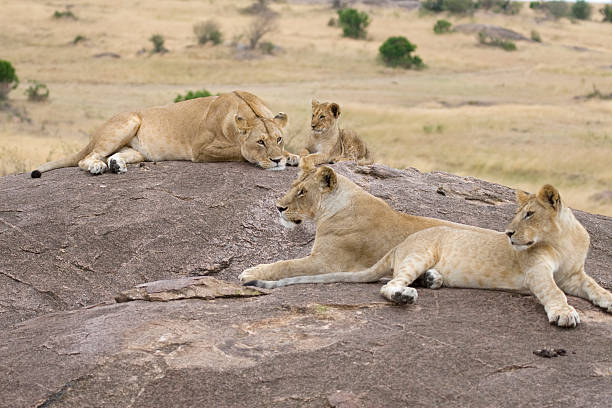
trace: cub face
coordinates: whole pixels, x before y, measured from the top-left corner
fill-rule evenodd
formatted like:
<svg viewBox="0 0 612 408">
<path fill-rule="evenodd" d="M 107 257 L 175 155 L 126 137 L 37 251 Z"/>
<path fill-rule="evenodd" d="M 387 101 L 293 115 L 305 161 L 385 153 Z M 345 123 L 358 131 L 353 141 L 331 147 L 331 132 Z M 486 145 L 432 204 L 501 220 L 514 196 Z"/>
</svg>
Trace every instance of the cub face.
<svg viewBox="0 0 612 408">
<path fill-rule="evenodd" d="M 265 169 L 272 170 L 284 170 L 286 163 L 286 158 L 284 154 L 284 129 L 287 125 L 288 119 L 286 114 L 281 112 L 272 119 L 262 118 L 245 119 L 236 114 L 234 117 L 235 124 L 240 134 L 241 154 L 248 161 Z"/>
<path fill-rule="evenodd" d="M 517 191 L 517 197 L 518 209 L 513 219 L 508 226 L 506 230 L 506 234 L 509 238 L 510 242 L 515 250 L 525 250 L 552 237 L 560 230 L 559 219 L 562 206 L 560 195 L 556 188 L 550 185 L 545 185 L 540 190 L 537 195 L 525 193 L 521 191 Z"/>
<path fill-rule="evenodd" d="M 321 134 L 326 132 L 333 127 L 334 127 L 340 115 L 340 106 L 336 103 L 320 103 L 316 100 L 312 99 L 312 111 L 311 128 L 313 133 L 317 134 Z"/>
<path fill-rule="evenodd" d="M 334 191 L 337 185 L 337 178 L 335 172 L 329 167 L 323 166 L 315 169 L 311 168 L 303 169 L 298 177 L 293 183 L 290 189 L 276 204 L 279 211 L 282 225 L 288 228 L 292 228 L 306 219 L 315 219 L 320 208 L 321 201 L 325 195 Z"/>
</svg>

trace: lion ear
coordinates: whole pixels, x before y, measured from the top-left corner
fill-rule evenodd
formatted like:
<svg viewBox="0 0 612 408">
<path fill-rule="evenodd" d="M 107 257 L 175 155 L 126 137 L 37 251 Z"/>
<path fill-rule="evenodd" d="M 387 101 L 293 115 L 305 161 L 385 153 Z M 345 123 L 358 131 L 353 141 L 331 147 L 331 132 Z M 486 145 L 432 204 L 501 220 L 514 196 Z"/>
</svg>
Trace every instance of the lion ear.
<svg viewBox="0 0 612 408">
<path fill-rule="evenodd" d="M 283 112 L 279 112 L 273 119 L 273 120 L 278 127 L 283 128 L 287 125 L 288 121 L 288 117 L 287 114 Z"/>
<path fill-rule="evenodd" d="M 340 116 L 340 107 L 337 103 L 333 103 L 330 105 L 330 109 L 334 117 L 337 118 Z"/>
<path fill-rule="evenodd" d="M 517 190 L 515 191 L 517 204 L 522 205 L 529 200 L 530 196 L 530 194 L 525 192 L 521 190 Z"/>
<path fill-rule="evenodd" d="M 336 174 L 332 168 L 325 166 L 321 166 L 317 172 L 317 176 L 319 181 L 322 192 L 330 192 L 334 190 L 337 184 L 337 178 Z"/>
<path fill-rule="evenodd" d="M 314 99 L 312 99 L 312 107 L 313 109 L 317 107 L 320 104 L 318 100 Z"/>
<path fill-rule="evenodd" d="M 246 119 L 239 115 L 240 114 L 235 114 L 234 117 L 234 121 L 236 126 L 240 132 L 245 133 L 249 130 L 251 129 Z"/>
<path fill-rule="evenodd" d="M 545 206 L 551 206 L 555 211 L 559 211 L 561 207 L 561 198 L 559 193 L 557 189 L 551 185 L 547 184 L 542 187 L 538 193 L 537 196 L 538 201 Z"/>
</svg>

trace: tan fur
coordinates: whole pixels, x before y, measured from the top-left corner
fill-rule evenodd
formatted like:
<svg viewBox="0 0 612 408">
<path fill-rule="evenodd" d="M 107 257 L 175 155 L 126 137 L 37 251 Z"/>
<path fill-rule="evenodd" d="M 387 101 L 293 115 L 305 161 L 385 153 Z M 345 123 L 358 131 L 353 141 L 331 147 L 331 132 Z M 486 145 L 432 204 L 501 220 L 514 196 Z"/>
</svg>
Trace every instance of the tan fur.
<svg viewBox="0 0 612 408">
<path fill-rule="evenodd" d="M 347 160 L 357 161 L 360 164 L 369 164 L 373 163 L 371 154 L 364 141 L 353 131 L 339 128 L 338 121 L 341 111 L 338 103 L 323 103 L 313 100 L 312 105 L 311 133 L 305 148 L 301 153 L 303 160 L 307 160 L 312 165 L 331 163 Z"/>
<path fill-rule="evenodd" d="M 139 111 L 119 114 L 109 120 L 96 131 L 87 147 L 71 157 L 42 165 L 31 174 L 36 178 L 43 172 L 58 168 L 77 165 L 93 174 L 103 173 L 109 166 L 113 172 L 122 173 L 127 171 L 126 164 L 144 161 L 189 160 L 196 162 L 247 161 L 256 164 L 265 169 L 281 170 L 286 164 L 295 165 L 299 160 L 298 156 L 285 152 L 283 131 L 287 123 L 287 115 L 281 112 L 275 116 L 258 97 L 247 92 L 238 91 L 217 96 L 205 97 Z"/>
<path fill-rule="evenodd" d="M 313 220 L 316 224 L 316 234 L 311 254 L 305 258 L 282 261 L 271 264 L 259 265 L 245 270 L 239 277 L 244 282 L 255 280 L 275 280 L 293 276 L 322 274 L 334 271 L 356 271 L 371 266 L 389 250 L 401 242 L 409 235 L 417 231 L 435 226 L 446 225 L 461 228 L 479 229 L 436 219 L 409 215 L 395 211 L 384 201 L 369 194 L 345 177 L 338 175 L 329 167 L 312 168 L 306 164 L 299 163 L 303 170 L 284 197 L 277 202 L 282 223 L 286 226 L 291 227 L 305 220 Z"/>
<path fill-rule="evenodd" d="M 381 288 L 381 294 L 386 298 L 397 303 L 413 303 L 417 296 L 416 290 L 407 286 L 432 267 L 441 276 L 436 286 L 471 288 L 502 289 L 533 293 L 544 306 L 550 322 L 560 326 L 573 327 L 580 322 L 579 314 L 568 304 L 564 292 L 587 299 L 608 312 L 612 312 L 612 294 L 601 287 L 583 271 L 589 245 L 589 234 L 575 218 L 570 209 L 562 205 L 558 191 L 550 185 L 545 185 L 536 196 L 517 192 L 518 210 L 505 233 L 488 230 L 468 230 L 449 227 L 436 227 L 414 233 L 370 268 L 356 273 L 336 273 L 312 277 L 308 276 L 285 279 L 275 282 L 255 282 L 257 286 L 272 288 L 298 283 L 333 282 L 371 282 L 393 272 L 393 279 Z"/>
</svg>

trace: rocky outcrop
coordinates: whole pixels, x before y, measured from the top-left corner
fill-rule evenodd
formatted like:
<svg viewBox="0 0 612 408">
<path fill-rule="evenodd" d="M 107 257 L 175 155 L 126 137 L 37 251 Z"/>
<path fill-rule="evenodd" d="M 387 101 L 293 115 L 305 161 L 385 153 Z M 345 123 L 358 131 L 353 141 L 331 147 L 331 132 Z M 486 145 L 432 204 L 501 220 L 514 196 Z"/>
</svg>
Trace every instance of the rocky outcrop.
<svg viewBox="0 0 612 408">
<path fill-rule="evenodd" d="M 283 406 L 391 407 L 396 406 L 609 406 L 611 366 L 612 317 L 583 300 L 569 297 L 569 302 L 579 310 L 583 324 L 571 331 L 548 325 L 543 309 L 533 297 L 494 291 L 420 288 L 419 304 L 403 307 L 390 305 L 378 295 L 379 284 L 294 285 L 257 295 L 235 285 L 242 269 L 256 264 L 307 255 L 313 242 L 314 227 L 309 223 L 288 231 L 278 223 L 274 202 L 289 188 L 297 169 L 270 173 L 242 163 L 196 164 L 185 162 L 164 162 L 130 167 L 128 174 L 91 176 L 75 168 L 55 170 L 36 180 L 25 174 L 0 178 L 0 407 Z M 474 179 L 408 169 L 402 171 L 378 165 L 362 167 L 341 163 L 333 167 L 398 210 L 501 230 L 512 217 L 514 194 L 509 188 Z M 575 211 L 593 238 L 587 265 L 588 272 L 606 288 L 612 289 L 612 219 Z M 545 348 L 564 349 L 566 354 L 544 359 L 532 352 Z"/>
</svg>

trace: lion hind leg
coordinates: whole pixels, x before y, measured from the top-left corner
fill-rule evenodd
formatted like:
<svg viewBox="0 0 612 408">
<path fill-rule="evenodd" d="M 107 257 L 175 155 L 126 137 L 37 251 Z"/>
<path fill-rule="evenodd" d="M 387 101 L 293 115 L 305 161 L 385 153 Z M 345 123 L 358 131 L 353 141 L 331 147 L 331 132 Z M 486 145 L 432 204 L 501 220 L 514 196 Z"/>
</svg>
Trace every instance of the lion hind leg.
<svg viewBox="0 0 612 408">
<path fill-rule="evenodd" d="M 140 116 L 134 113 L 120 114 L 112 118 L 101 127 L 92 138 L 93 143 L 93 147 L 90 153 L 78 163 L 79 167 L 93 174 L 100 174 L 106 171 L 108 167 L 105 161 L 108 156 L 116 152 L 129 143 L 132 138 L 136 135 L 141 124 L 141 120 Z"/>
<path fill-rule="evenodd" d="M 108 166 L 111 172 L 120 174 L 127 172 L 127 164 L 138 163 L 145 161 L 145 157 L 138 151 L 132 148 L 128 147 L 123 147 L 116 153 L 110 156 L 107 161 Z"/>
<path fill-rule="evenodd" d="M 427 251 L 420 253 L 412 253 L 395 263 L 396 266 L 393 279 L 383 286 L 380 291 L 381 295 L 387 299 L 397 304 L 409 304 L 416 303 L 418 296 L 416 289 L 408 286 L 424 273 L 435 265 L 435 259 L 433 255 Z"/>
</svg>

